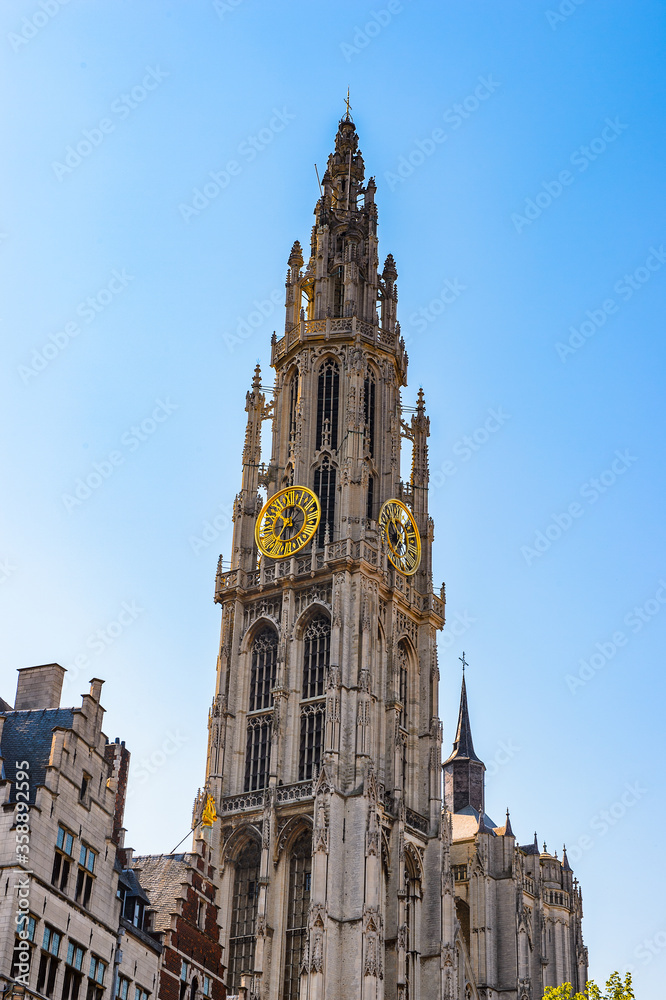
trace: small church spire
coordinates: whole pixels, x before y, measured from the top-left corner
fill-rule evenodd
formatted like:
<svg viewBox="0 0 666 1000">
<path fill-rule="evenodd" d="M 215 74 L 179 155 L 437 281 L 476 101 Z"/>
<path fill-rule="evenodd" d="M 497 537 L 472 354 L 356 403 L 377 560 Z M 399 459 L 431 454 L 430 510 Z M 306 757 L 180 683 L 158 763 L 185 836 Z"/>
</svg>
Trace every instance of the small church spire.
<svg viewBox="0 0 666 1000">
<path fill-rule="evenodd" d="M 476 811 L 483 812 L 485 799 L 484 778 L 485 766 L 474 750 L 469 717 L 465 676 L 463 672 L 459 713 L 457 730 L 452 753 L 443 765 L 445 789 L 445 797 L 447 808 L 453 813 L 459 812 L 471 805 Z M 462 654 L 463 666 L 469 665 Z"/>
<path fill-rule="evenodd" d="M 504 831 L 504 836 L 514 836 L 510 820 L 509 810 L 507 806 L 506 815 L 506 823 Z"/>
<path fill-rule="evenodd" d="M 474 751 L 469 715 L 464 668 L 469 665 L 464 658 L 465 654 L 463 652 L 463 673 L 458 723 L 456 735 L 453 747 L 453 752 L 446 763 L 456 758 L 462 758 L 482 763 Z"/>
</svg>

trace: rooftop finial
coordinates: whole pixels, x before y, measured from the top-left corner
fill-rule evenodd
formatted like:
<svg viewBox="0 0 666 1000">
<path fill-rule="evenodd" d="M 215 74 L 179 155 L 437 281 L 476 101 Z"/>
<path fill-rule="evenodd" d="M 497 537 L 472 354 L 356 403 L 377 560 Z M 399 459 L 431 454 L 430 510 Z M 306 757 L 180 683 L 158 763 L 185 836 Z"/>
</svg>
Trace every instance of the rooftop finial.
<svg viewBox="0 0 666 1000">
<path fill-rule="evenodd" d="M 348 86 L 346 101 L 346 111 L 344 121 L 352 121 L 351 115 L 350 113 L 351 109 L 350 100 L 350 91 Z"/>
<path fill-rule="evenodd" d="M 462 663 L 463 671 L 463 676 L 465 671 L 465 667 L 469 665 L 468 661 L 466 661 L 465 656 L 465 652 L 463 651 L 462 657 L 459 657 L 459 659 Z"/>
</svg>

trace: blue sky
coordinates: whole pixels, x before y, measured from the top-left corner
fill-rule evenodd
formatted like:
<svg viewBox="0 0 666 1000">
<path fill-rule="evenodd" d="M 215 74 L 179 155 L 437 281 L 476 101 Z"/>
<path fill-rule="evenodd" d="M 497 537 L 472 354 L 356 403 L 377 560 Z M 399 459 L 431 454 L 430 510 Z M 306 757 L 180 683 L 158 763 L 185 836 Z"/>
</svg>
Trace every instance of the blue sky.
<svg viewBox="0 0 666 1000">
<path fill-rule="evenodd" d="M 245 392 L 258 359 L 269 381 L 269 335 L 281 327 L 284 272 L 294 238 L 307 245 L 320 174 L 330 151 L 348 85 L 368 174 L 376 175 L 381 259 L 392 251 L 399 271 L 399 313 L 410 356 L 408 406 L 422 384 L 431 421 L 431 511 L 436 521 L 435 580 L 446 580 L 449 625 L 440 642 L 441 710 L 447 747 L 454 736 L 463 648 L 476 749 L 488 764 L 487 809 L 499 823 L 508 803 L 518 839 L 567 847 L 585 897 L 585 934 L 595 978 L 631 964 L 641 997 L 656 996 L 666 970 L 666 925 L 649 858 L 650 839 L 664 828 L 663 648 L 666 625 L 663 397 L 666 224 L 663 195 L 664 2 L 513 2 L 271 3 L 264 0 L 116 3 L 9 0 L 1 10 L 4 157 L 0 222 L 3 284 L 1 397 L 4 411 L 0 606 L 3 611 L 2 695 L 12 700 L 16 667 L 55 661 L 71 667 L 64 700 L 75 703 L 93 674 L 105 678 L 106 733 L 127 740 L 135 775 L 126 819 L 129 843 L 142 852 L 168 851 L 187 833 L 193 796 L 203 778 L 207 711 L 213 691 L 219 616 L 211 598 L 218 554 L 230 551 L 230 505 L 239 486 Z M 90 496 L 76 486 L 93 474 Z"/>
</svg>

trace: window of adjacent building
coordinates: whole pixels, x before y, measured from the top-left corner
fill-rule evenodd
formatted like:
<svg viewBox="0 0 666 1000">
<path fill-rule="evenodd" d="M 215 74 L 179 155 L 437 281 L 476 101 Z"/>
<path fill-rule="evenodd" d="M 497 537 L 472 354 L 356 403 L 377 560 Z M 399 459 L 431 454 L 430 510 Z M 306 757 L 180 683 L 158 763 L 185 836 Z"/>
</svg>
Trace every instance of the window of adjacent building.
<svg viewBox="0 0 666 1000">
<path fill-rule="evenodd" d="M 211 997 L 212 991 L 212 983 L 211 978 L 204 974 L 202 977 L 202 991 L 203 995 L 207 997 Z"/>
<path fill-rule="evenodd" d="M 312 846 L 310 833 L 303 833 L 292 849 L 289 868 L 289 887 L 286 929 L 285 960 L 282 996 L 281 1000 L 298 1000 L 300 983 L 300 969 L 307 932 L 311 882 L 311 858 Z"/>
<path fill-rule="evenodd" d="M 320 501 L 321 515 L 317 538 L 319 547 L 324 546 L 327 535 L 329 541 L 333 541 L 334 537 L 336 482 L 336 470 L 331 464 L 327 456 L 315 470 L 314 477 L 314 491 Z"/>
<path fill-rule="evenodd" d="M 59 963 L 58 958 L 61 936 L 60 932 L 47 925 L 44 931 L 36 991 L 50 998 L 53 997 L 55 982 Z"/>
<path fill-rule="evenodd" d="M 337 451 L 338 443 L 339 384 L 339 367 L 336 362 L 329 358 L 322 365 L 319 371 L 318 380 L 316 437 L 316 449 L 329 448 Z"/>
<path fill-rule="evenodd" d="M 11 974 L 14 979 L 19 975 L 24 976 L 29 974 L 32 962 L 32 945 L 35 939 L 36 923 L 36 918 L 29 914 L 25 914 L 17 926 L 17 930 L 22 936 L 17 933 L 12 958 L 12 967 Z M 25 942 L 29 943 L 27 948 Z"/>
<path fill-rule="evenodd" d="M 187 989 L 187 980 L 189 969 L 188 961 L 181 960 L 181 973 L 180 977 L 181 981 L 179 994 L 180 1000 L 184 999 Z"/>
<path fill-rule="evenodd" d="M 325 720 L 325 679 L 330 657 L 330 621 L 325 615 L 318 615 L 309 623 L 304 633 L 304 654 L 300 721 L 299 780 L 310 780 L 319 769 L 323 744 Z"/>
<path fill-rule="evenodd" d="M 230 995 L 237 994 L 239 990 L 241 973 L 251 970 L 254 966 L 255 936 L 255 926 L 257 909 L 260 863 L 260 849 L 258 844 L 252 841 L 244 848 L 236 859 L 235 866 L 229 948 L 229 956 L 227 988 Z"/>
<path fill-rule="evenodd" d="M 135 995 L 134 1000 L 148 1000 L 149 995 L 148 991 L 144 990 L 144 989 L 137 985 L 135 988 Z"/>
<path fill-rule="evenodd" d="M 86 909 L 89 905 L 94 881 L 94 873 L 97 853 L 85 845 L 81 845 L 75 895 L 75 900 L 81 903 Z"/>
<path fill-rule="evenodd" d="M 62 995 L 62 1000 L 78 1000 L 83 976 L 82 969 L 85 949 L 81 946 L 70 940 L 68 946 Z"/>
<path fill-rule="evenodd" d="M 81 802 L 86 802 L 88 792 L 91 778 L 91 776 L 86 773 L 84 773 L 81 781 L 79 797 Z"/>
<path fill-rule="evenodd" d="M 127 1000 L 130 983 L 129 979 L 121 976 L 118 979 L 116 987 L 116 1000 Z"/>
<path fill-rule="evenodd" d="M 246 792 L 267 787 L 270 761 L 273 708 L 273 696 L 272 691 L 275 684 L 277 659 L 278 636 L 274 628 L 265 628 L 258 633 L 253 642 L 251 654 L 251 664 L 249 710 L 247 727 L 244 788 Z"/>
<path fill-rule="evenodd" d="M 67 890 L 73 848 L 74 836 L 64 827 L 59 825 L 58 830 L 51 882 L 57 888 L 64 892 Z"/>
</svg>

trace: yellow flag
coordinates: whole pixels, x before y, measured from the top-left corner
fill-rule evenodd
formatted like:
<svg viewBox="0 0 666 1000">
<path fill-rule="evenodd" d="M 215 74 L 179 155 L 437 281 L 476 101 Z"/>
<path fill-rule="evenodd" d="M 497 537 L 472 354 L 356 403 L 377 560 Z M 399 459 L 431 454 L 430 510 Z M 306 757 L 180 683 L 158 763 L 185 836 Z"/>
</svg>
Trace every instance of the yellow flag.
<svg viewBox="0 0 666 1000">
<path fill-rule="evenodd" d="M 211 795 L 208 795 L 205 807 L 204 808 L 202 816 L 202 826 L 207 827 L 212 827 L 217 818 L 217 816 L 214 799 Z"/>
</svg>

